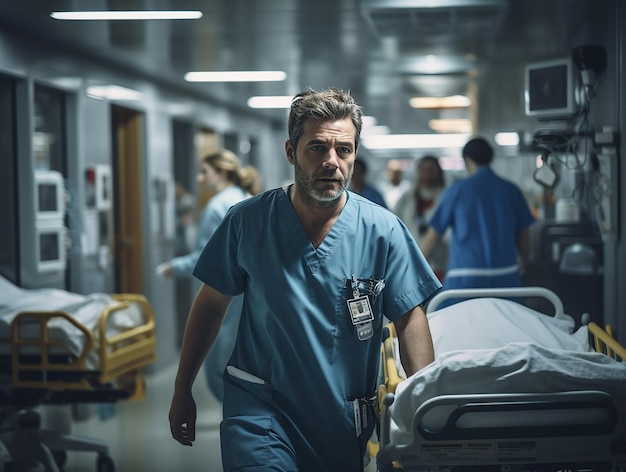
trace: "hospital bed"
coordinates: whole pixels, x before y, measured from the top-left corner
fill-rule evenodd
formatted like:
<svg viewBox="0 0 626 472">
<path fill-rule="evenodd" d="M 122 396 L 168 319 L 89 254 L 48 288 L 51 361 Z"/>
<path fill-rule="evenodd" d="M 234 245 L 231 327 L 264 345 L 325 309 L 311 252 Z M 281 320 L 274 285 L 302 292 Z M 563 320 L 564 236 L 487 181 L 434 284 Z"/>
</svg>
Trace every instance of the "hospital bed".
<svg viewBox="0 0 626 472">
<path fill-rule="evenodd" d="M 377 393 L 380 422 L 378 453 L 376 457 L 378 470 L 386 472 L 394 470 L 439 472 L 478 471 L 520 472 L 595 471 L 626 471 L 626 367 L 623 363 L 626 351 L 614 338 L 610 329 L 589 323 L 576 329 L 573 318 L 563 313 L 563 304 L 553 292 L 539 286 L 514 289 L 442 291 L 428 305 L 427 313 L 435 350 L 435 361 L 406 380 L 401 367 L 393 324 L 388 325 L 382 351 L 384 382 Z M 543 297 L 552 304 L 554 312 L 549 315 L 535 311 L 508 298 L 523 300 L 528 297 Z M 439 302 L 449 298 L 468 299 L 438 310 Z"/>
<path fill-rule="evenodd" d="M 110 294 L 96 293 L 85 296 L 57 289 L 23 289 L 0 277 L 0 472 L 5 465 L 10 470 L 39 470 L 38 466 L 50 472 L 57 472 L 67 458 L 67 451 L 89 451 L 98 453 L 96 467 L 99 472 L 112 471 L 116 469 L 105 442 L 90 437 L 80 437 L 42 429 L 39 409 L 42 405 L 88 403 L 105 403 L 142 398 L 145 386 L 141 368 L 156 361 L 156 342 L 154 314 L 151 306 L 144 296 L 137 294 Z"/>
</svg>

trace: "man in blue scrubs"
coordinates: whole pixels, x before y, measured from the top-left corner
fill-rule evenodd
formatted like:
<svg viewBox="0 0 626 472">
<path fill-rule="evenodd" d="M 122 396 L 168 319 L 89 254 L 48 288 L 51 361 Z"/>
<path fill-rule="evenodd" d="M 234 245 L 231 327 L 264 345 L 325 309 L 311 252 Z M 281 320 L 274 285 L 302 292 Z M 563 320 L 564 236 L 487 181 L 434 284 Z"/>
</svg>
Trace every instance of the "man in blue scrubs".
<svg viewBox="0 0 626 472">
<path fill-rule="evenodd" d="M 526 263 L 530 255 L 530 228 L 534 218 L 522 193 L 514 183 L 499 176 L 489 167 L 494 155 L 493 147 L 483 138 L 477 137 L 467 142 L 462 150 L 468 177 L 454 183 L 444 191 L 437 208 L 430 220 L 430 228 L 419 246 L 427 258 L 439 243 L 447 228 L 451 228 L 450 254 L 443 289 L 518 287 L 522 285 L 520 266 Z M 455 303 L 461 299 L 453 299 L 442 303 L 440 307 Z"/>
<path fill-rule="evenodd" d="M 191 387 L 204 358 L 215 340 L 232 296 L 244 293 L 244 304 L 235 348 L 226 371 L 221 440 L 224 471 L 362 471 L 365 447 L 375 425 L 372 404 L 376 393 L 383 315 L 396 323 L 403 367 L 410 375 L 433 361 L 434 355 L 427 319 L 420 305 L 442 287 L 408 231 L 394 214 L 348 190 L 359 141 L 362 111 L 350 95 L 334 88 L 318 92 L 310 90 L 297 95 L 291 105 L 285 150 L 288 161 L 295 167 L 295 182 L 287 187 L 270 190 L 232 207 L 204 250 L 194 272 L 203 283 L 190 310 L 169 417 L 172 436 L 181 444 L 191 446 L 195 438 L 196 409 Z"/>
</svg>

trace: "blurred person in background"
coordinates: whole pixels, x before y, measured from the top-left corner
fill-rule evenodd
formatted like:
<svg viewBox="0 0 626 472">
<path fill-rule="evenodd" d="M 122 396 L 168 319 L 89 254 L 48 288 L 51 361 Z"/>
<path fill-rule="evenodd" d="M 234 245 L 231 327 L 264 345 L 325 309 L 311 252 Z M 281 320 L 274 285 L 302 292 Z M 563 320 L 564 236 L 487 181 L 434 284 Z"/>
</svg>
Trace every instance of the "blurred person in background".
<svg viewBox="0 0 626 472">
<path fill-rule="evenodd" d="M 175 182 L 175 210 L 176 224 L 175 255 L 178 256 L 186 254 L 192 250 L 195 243 L 196 235 L 195 231 L 196 205 L 196 200 L 180 182 Z"/>
<path fill-rule="evenodd" d="M 404 178 L 404 170 L 402 161 L 397 159 L 392 159 L 388 161 L 386 168 L 386 180 L 381 186 L 381 188 L 384 200 L 388 207 L 388 208 L 393 210 L 398 200 L 411 185 L 409 181 Z"/>
<path fill-rule="evenodd" d="M 231 206 L 249 197 L 258 190 L 259 182 L 258 172 L 242 166 L 240 160 L 233 152 L 223 149 L 214 152 L 203 158 L 197 177 L 198 184 L 204 186 L 214 194 L 205 207 L 199 223 L 196 247 L 192 252 L 175 258 L 159 266 L 156 270 L 164 277 L 192 277 L 193 271 L 202 251 Z M 244 297 L 235 297 L 229 308 L 219 337 L 206 358 L 204 368 L 209 388 L 215 397 L 221 402 L 223 401 L 223 374 L 234 345 Z"/>
<path fill-rule="evenodd" d="M 358 158 L 354 161 L 354 169 L 350 186 L 350 190 L 387 209 L 387 205 L 382 195 L 375 187 L 368 183 L 367 178 L 368 168 L 366 162 Z"/>
<path fill-rule="evenodd" d="M 445 188 L 444 174 L 437 157 L 430 155 L 426 155 L 419 160 L 416 167 L 415 176 L 412 186 L 402 194 L 393 208 L 394 212 L 407 226 L 420 247 L 422 240 L 429 228 L 429 221 Z M 434 248 L 427 259 L 438 278 L 442 281 L 444 276 L 448 260 L 448 242 L 446 237 Z"/>
<path fill-rule="evenodd" d="M 446 230 L 451 227 L 450 255 L 444 282 L 444 289 L 518 287 L 522 285 L 521 273 L 530 256 L 530 227 L 535 221 L 525 197 L 516 184 L 497 175 L 490 166 L 494 153 L 492 146 L 484 138 L 478 137 L 467 142 L 462 151 L 468 177 L 452 183 L 444 192 L 430 221 L 430 226 L 420 246 L 424 255 L 428 258 L 440 242 Z M 455 299 L 444 302 L 440 307 L 462 301 Z"/>
</svg>

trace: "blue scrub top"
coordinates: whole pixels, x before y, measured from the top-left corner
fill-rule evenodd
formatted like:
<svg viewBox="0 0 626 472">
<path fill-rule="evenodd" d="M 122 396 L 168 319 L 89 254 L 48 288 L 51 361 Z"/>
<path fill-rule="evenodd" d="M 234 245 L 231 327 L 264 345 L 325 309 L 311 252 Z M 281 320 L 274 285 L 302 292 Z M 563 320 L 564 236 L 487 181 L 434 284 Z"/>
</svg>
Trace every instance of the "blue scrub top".
<svg viewBox="0 0 626 472">
<path fill-rule="evenodd" d="M 444 288 L 465 288 L 518 286 L 522 283 L 517 267 L 517 240 L 519 233 L 526 229 L 534 222 L 534 218 L 522 193 L 514 183 L 500 177 L 488 166 L 478 167 L 474 174 L 453 184 L 443 193 L 437 208 L 430 221 L 430 225 L 440 234 L 444 234 L 448 227 L 452 228 L 449 258 Z"/>
<path fill-rule="evenodd" d="M 202 253 L 194 272 L 200 280 L 224 294 L 233 295 L 244 293 L 244 303 L 237 341 L 230 364 L 267 382 L 274 392 L 275 408 L 292 420 L 305 437 L 344 431 L 355 436 L 350 399 L 375 395 L 379 361 L 383 314 L 393 321 L 430 297 L 441 286 L 404 224 L 393 213 L 350 191 L 346 204 L 330 232 L 317 249 L 313 247 L 283 188 L 268 191 L 232 207 Z M 375 315 L 373 338 L 359 341 L 348 311 L 347 301 L 353 297 L 350 281 L 352 275 L 364 280 L 384 281 L 384 289 L 378 295 L 368 294 Z M 366 285 L 360 284 L 361 295 L 367 294 Z"/>
</svg>

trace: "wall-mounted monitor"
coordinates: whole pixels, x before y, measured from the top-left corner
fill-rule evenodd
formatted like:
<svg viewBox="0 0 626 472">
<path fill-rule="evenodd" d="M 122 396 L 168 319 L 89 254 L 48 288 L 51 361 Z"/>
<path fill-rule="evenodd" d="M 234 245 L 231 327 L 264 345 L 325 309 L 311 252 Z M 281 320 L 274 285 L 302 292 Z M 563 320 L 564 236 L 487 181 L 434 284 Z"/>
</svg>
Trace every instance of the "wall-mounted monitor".
<svg viewBox="0 0 626 472">
<path fill-rule="evenodd" d="M 540 119 L 557 119 L 568 118 L 578 113 L 578 104 L 576 98 L 577 83 L 575 66 L 570 58 L 563 58 L 529 64 L 525 67 L 525 112 L 527 116 L 536 117 Z"/>
<path fill-rule="evenodd" d="M 60 172 L 49 170 L 35 170 L 35 210 L 36 220 L 64 220 L 66 208 L 64 181 L 62 174 Z"/>
<path fill-rule="evenodd" d="M 66 247 L 66 238 L 67 230 L 61 221 L 55 221 L 41 220 L 36 222 L 36 243 L 37 269 L 39 273 L 60 272 L 65 270 L 67 262 Z"/>
</svg>

